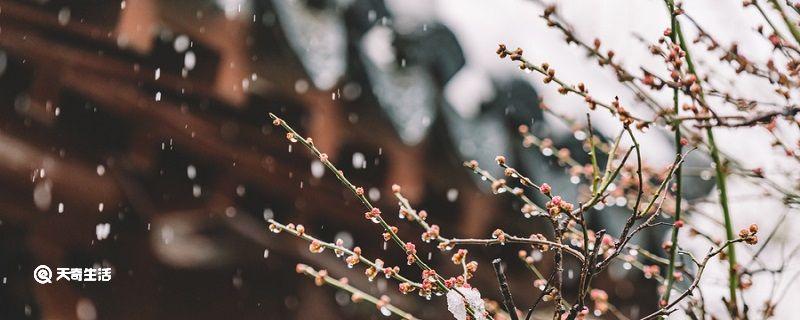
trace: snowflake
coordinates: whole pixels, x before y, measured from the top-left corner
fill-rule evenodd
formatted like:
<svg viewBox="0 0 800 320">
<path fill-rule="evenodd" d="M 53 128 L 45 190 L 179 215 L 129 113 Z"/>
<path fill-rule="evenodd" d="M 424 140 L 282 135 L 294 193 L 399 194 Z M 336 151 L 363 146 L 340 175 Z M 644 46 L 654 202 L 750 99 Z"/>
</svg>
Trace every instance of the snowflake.
<svg viewBox="0 0 800 320">
<path fill-rule="evenodd" d="M 467 319 L 467 313 L 465 305 L 465 302 L 468 303 L 474 312 L 476 320 L 487 320 L 484 315 L 485 309 L 484 302 L 481 298 L 480 292 L 474 288 L 468 288 L 458 287 L 447 293 L 447 300 L 448 310 L 453 314 L 456 319 L 461 320 Z M 459 295 L 459 292 L 464 295 Z"/>
</svg>

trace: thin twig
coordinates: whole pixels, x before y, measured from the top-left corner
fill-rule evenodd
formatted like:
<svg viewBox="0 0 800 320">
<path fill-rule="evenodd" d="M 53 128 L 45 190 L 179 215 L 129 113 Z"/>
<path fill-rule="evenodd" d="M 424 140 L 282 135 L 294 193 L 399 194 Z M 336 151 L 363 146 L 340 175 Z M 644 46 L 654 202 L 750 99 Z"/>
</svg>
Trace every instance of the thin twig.
<svg viewBox="0 0 800 320">
<path fill-rule="evenodd" d="M 503 298 L 503 303 L 511 319 L 512 320 L 518 320 L 517 312 L 516 309 L 505 274 L 503 270 L 502 260 L 498 258 L 492 261 L 493 266 L 497 277 L 501 294 Z"/>
</svg>

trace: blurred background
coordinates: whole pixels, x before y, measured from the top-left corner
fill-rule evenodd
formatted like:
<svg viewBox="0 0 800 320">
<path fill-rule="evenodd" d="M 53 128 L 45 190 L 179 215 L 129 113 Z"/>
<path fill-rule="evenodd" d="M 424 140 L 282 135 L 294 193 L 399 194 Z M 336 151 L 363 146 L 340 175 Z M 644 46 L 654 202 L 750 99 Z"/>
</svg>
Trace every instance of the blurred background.
<svg viewBox="0 0 800 320">
<path fill-rule="evenodd" d="M 267 233 L 265 218 L 304 224 L 310 234 L 329 241 L 339 238 L 389 262 L 404 265 L 404 254 L 383 247 L 379 230 L 364 222 L 361 208 L 322 164 L 297 145 L 289 147 L 283 132 L 273 127 L 267 114 L 273 111 L 309 137 L 393 219 L 398 206 L 390 191 L 391 184 L 402 184 L 405 195 L 450 237 L 486 237 L 499 226 L 510 233 L 548 232 L 542 221 L 524 220 L 509 195 L 492 195 L 486 184 L 460 165 L 475 158 L 497 177 L 503 173 L 491 163 L 500 154 L 537 181 L 547 181 L 569 199 L 576 199 L 581 179 L 557 163 L 554 148 L 568 148 L 580 163 L 587 160 L 580 141 L 587 138 L 538 108 L 540 100 L 583 123 L 585 110 L 582 101 L 562 96 L 493 54 L 500 41 L 554 65 L 567 79 L 586 82 L 602 100 L 623 93 L 613 74 L 596 67 L 578 50 L 567 45 L 538 18 L 543 6 L 535 1 L 267 0 L 132 0 L 122 1 L 0 0 L 0 303 L 1 319 L 362 319 L 383 317 L 371 306 L 351 303 L 347 294 L 328 287 L 320 288 L 293 270 L 298 261 L 351 279 L 351 283 L 370 293 L 389 295 L 394 303 L 424 318 L 449 319 L 443 299 L 431 301 L 398 294 L 395 283 L 381 279 L 368 283 L 359 267 L 351 270 L 331 254 L 309 254 L 306 242 Z M 659 66 L 631 35 L 656 40 L 668 22 L 661 2 L 564 2 L 562 14 L 586 32 L 586 38 L 600 37 L 632 65 Z M 620 263 L 595 282 L 609 293 L 619 309 L 632 318 L 655 310 L 657 284 Z M 58 282 L 41 286 L 31 279 L 32 269 L 41 264 L 63 267 L 110 266 L 114 274 L 111 283 Z M 517 249 L 495 247 L 471 249 L 482 268 L 474 282 L 487 297 L 498 299 L 496 280 L 488 265 L 495 256 L 515 260 Z M 731 38 L 752 26 L 720 22 L 736 14 L 738 3 L 722 9 L 709 1 L 685 6 L 716 23 L 709 28 Z M 748 140 L 727 131 L 718 139 L 747 147 L 729 150 L 755 166 L 779 166 L 753 132 Z M 641 138 L 651 166 L 664 166 L 674 157 L 668 133 L 657 128 Z M 536 297 L 531 275 L 522 264 L 508 264 L 514 296 L 526 306 Z M 759 212 L 785 210 L 781 205 L 763 200 L 740 203 L 736 225 L 748 226 Z M 516 127 L 529 124 L 536 135 L 553 139 L 551 152 L 523 148 Z M 616 235 L 627 213 L 622 202 L 590 221 Z M 689 200 L 712 194 L 713 182 L 698 171 L 686 175 Z M 421 257 L 433 252 L 430 263 L 449 273 L 459 271 L 433 245 L 420 247 Z M 612 136 L 619 125 L 599 111 L 594 119 L 598 135 Z M 640 245 L 658 252 L 665 235 L 654 231 L 639 238 Z M 420 231 L 399 222 L 403 239 L 418 239 Z M 708 169 L 708 160 L 697 152 L 686 165 Z M 754 59 L 769 57 L 769 45 L 755 44 Z M 709 291 L 716 302 L 725 290 Z M 778 239 L 793 241 L 783 232 Z"/>
</svg>

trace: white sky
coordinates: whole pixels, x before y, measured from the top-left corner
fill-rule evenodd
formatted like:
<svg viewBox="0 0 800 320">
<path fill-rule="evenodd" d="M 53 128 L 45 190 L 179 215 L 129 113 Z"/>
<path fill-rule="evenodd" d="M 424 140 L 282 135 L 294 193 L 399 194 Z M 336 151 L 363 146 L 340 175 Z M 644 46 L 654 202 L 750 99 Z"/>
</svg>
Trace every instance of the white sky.
<svg viewBox="0 0 800 320">
<path fill-rule="evenodd" d="M 560 32 L 547 28 L 540 16 L 543 9 L 532 1 L 424 0 L 391 0 L 388 5 L 396 14 L 413 16 L 420 20 L 439 18 L 453 30 L 465 51 L 469 73 L 484 72 L 496 77 L 516 76 L 529 79 L 548 104 L 562 113 L 580 116 L 588 110 L 582 100 L 571 96 L 560 96 L 553 87 L 542 84 L 540 76 L 523 74 L 512 62 L 499 60 L 494 51 L 500 41 L 512 48 L 524 47 L 526 57 L 535 62 L 547 62 L 557 70 L 558 76 L 570 83 L 585 82 L 594 97 L 608 101 L 618 94 L 627 107 L 633 105 L 630 92 L 617 82 L 613 74 L 588 60 L 580 49 L 565 45 Z M 664 3 L 656 0 L 643 1 L 609 0 L 569 0 L 558 2 L 559 13 L 575 27 L 578 37 L 590 42 L 596 37 L 602 40 L 604 48 L 612 48 L 630 71 L 636 73 L 636 66 L 643 65 L 654 71 L 664 70 L 661 64 L 647 52 L 646 46 L 633 37 L 634 32 L 653 42 L 669 24 Z M 739 1 L 707 1 L 687 1 L 684 9 L 724 46 L 736 41 L 750 60 L 764 62 L 772 56 L 771 46 L 756 34 L 754 29 L 761 21 L 754 8 L 742 8 Z M 769 146 L 769 135 L 762 129 L 716 130 L 717 141 L 723 150 L 749 167 L 761 167 L 787 181 L 780 169 L 798 171 L 796 162 L 787 161 L 782 154 Z M 732 177 L 729 182 L 733 221 L 738 229 L 757 222 L 764 232 L 774 227 L 784 207 L 779 201 L 750 196 L 758 193 L 759 189 Z M 774 101 L 770 85 L 745 77 L 737 76 L 726 66 L 716 63 L 717 57 L 705 53 L 704 47 L 698 45 L 693 52 L 697 60 L 709 62 L 716 77 L 711 80 L 744 96 Z M 771 247 L 763 256 L 767 262 L 778 264 L 782 252 L 788 251 L 800 242 L 790 231 L 800 226 L 795 210 L 786 220 Z M 725 264 L 716 264 L 709 267 L 704 293 L 713 311 L 725 312 L 718 298 L 725 294 Z M 672 160 L 664 140 L 651 133 L 641 136 L 647 162 L 662 165 Z M 755 286 L 746 292 L 747 301 L 758 313 L 771 287 L 770 278 L 755 278 Z M 599 129 L 611 136 L 619 127 L 603 110 L 592 113 Z M 793 307 L 788 301 L 800 301 L 800 286 L 793 286 L 778 308 L 778 317 L 787 316 Z M 690 248 L 702 256 L 708 248 L 708 244 L 683 238 L 684 243 L 699 244 Z M 723 231 L 706 221 L 696 221 L 698 225 L 721 236 Z M 718 205 L 705 207 L 707 213 L 722 218 Z M 669 105 L 671 95 L 657 95 L 664 105 Z M 792 277 L 799 268 L 790 268 L 784 278 Z M 685 31 L 691 39 L 694 33 L 686 23 Z M 797 141 L 798 136 L 795 130 L 788 138 Z M 645 111 L 631 106 L 633 113 Z"/>
</svg>

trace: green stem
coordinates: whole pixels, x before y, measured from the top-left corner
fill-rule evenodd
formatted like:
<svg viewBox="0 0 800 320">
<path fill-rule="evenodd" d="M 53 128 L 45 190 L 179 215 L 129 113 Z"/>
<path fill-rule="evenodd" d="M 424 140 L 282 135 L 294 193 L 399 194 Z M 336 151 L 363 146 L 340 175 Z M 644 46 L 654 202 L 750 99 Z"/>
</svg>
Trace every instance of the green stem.
<svg viewBox="0 0 800 320">
<path fill-rule="evenodd" d="M 795 25 L 789 18 L 783 10 L 779 3 L 775 0 L 769 0 L 769 3 L 773 5 L 774 9 L 778 11 L 782 19 L 789 30 L 792 36 L 797 43 L 800 44 L 800 32 Z"/>
<path fill-rule="evenodd" d="M 715 165 L 717 186 L 720 199 L 720 205 L 723 212 L 727 241 L 730 242 L 736 239 L 733 232 L 733 228 L 729 210 L 726 183 L 726 175 L 724 166 L 719 155 L 719 151 L 714 139 L 712 128 L 708 127 L 706 131 L 712 159 Z M 728 245 L 727 251 L 729 266 L 729 282 L 728 280 L 730 298 L 728 302 L 729 304 L 729 310 L 733 318 L 736 318 L 738 314 L 738 308 L 736 292 L 737 286 L 737 262 L 735 249 L 735 245 Z M 696 70 L 683 34 L 681 30 L 680 22 L 676 19 L 674 29 L 677 34 L 681 49 L 686 53 L 685 57 L 688 69 L 690 73 L 695 75 L 697 80 L 698 85 L 701 84 L 701 77 L 697 76 Z M 705 106 L 704 95 L 701 89 L 699 96 Z M 672 0 L 666 0 L 671 4 Z"/>
<path fill-rule="evenodd" d="M 672 229 L 671 242 L 671 246 L 669 252 L 669 260 L 666 283 L 666 289 L 662 301 L 669 303 L 670 296 L 675 280 L 674 274 L 675 270 L 675 264 L 677 256 L 678 240 L 679 227 L 675 224 Z M 681 217 L 682 185 L 682 167 L 680 164 L 676 170 L 675 216 L 674 218 L 675 222 L 679 221 Z M 667 5 L 671 18 L 671 25 L 672 31 L 669 37 L 673 43 L 676 43 L 677 37 L 676 31 L 677 25 L 677 20 L 674 11 L 674 5 L 668 0 Z M 681 133 L 680 126 L 680 121 L 676 120 L 674 127 L 675 131 L 675 144 L 678 154 L 682 153 Z M 673 88 L 673 106 L 676 117 L 679 111 L 679 93 L 678 88 Z"/>
<path fill-rule="evenodd" d="M 726 185 L 726 175 L 723 163 L 721 162 L 714 139 L 713 131 L 708 127 L 707 132 L 709 141 L 712 146 L 711 155 L 715 164 L 716 176 L 716 180 L 718 187 L 720 199 L 720 204 L 723 210 L 724 220 L 726 231 L 726 237 L 728 241 L 736 239 L 733 230 L 731 217 L 729 212 Z M 738 287 L 737 280 L 737 263 L 735 245 L 729 245 L 727 250 L 729 265 L 729 291 L 731 296 L 730 301 L 730 307 L 733 312 L 738 313 L 737 309 L 736 288 Z"/>
<path fill-rule="evenodd" d="M 593 128 L 591 123 L 591 119 L 587 112 L 587 121 L 588 125 L 590 149 L 592 168 L 593 169 L 592 192 L 593 196 L 597 195 L 597 188 L 600 181 L 599 170 L 598 162 L 597 161 L 595 144 L 593 132 Z"/>
</svg>

